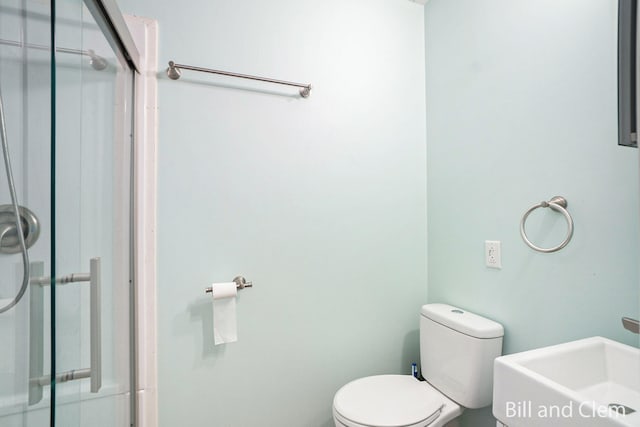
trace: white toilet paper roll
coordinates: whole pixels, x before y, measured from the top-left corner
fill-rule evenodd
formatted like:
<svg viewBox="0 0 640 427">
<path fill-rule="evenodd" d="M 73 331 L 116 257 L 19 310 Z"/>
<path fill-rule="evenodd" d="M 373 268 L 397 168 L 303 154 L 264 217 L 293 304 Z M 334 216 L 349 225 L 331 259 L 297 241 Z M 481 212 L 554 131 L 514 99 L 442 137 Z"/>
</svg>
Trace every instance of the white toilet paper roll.
<svg viewBox="0 0 640 427">
<path fill-rule="evenodd" d="M 212 289 L 213 307 L 213 320 L 214 342 L 215 345 L 237 341 L 236 299 L 237 293 L 237 286 L 235 282 L 227 283 L 214 283 L 211 285 Z"/>
</svg>

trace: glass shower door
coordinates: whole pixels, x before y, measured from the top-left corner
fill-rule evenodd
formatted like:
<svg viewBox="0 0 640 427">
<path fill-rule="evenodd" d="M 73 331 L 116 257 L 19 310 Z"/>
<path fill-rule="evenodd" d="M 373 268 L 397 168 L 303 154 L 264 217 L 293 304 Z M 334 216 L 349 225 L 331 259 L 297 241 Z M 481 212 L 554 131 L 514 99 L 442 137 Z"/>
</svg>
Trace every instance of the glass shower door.
<svg viewBox="0 0 640 427">
<path fill-rule="evenodd" d="M 69 0 L 56 1 L 54 14 L 51 2 L 38 0 L 1 0 L 0 5 L 0 91 L 6 127 L 7 152 L 11 155 L 13 179 L 8 178 L 0 164 L 0 427 L 88 426 L 97 427 L 131 426 L 132 422 L 132 381 L 131 309 L 132 305 L 131 260 L 131 175 L 133 74 L 93 1 Z M 19 214 L 28 220 L 32 211 L 37 224 L 23 223 L 23 232 L 29 234 L 27 256 L 23 258 L 9 194 L 9 181 L 14 181 L 19 204 L 29 209 Z M 55 34 L 55 61 L 52 54 L 52 34 Z M 23 277 L 23 264 L 27 266 L 27 277 Z"/>
<path fill-rule="evenodd" d="M 57 55 L 55 69 L 56 120 L 55 125 L 54 217 L 55 228 L 53 261 L 58 282 L 55 287 L 54 359 L 56 375 L 54 414 L 56 425 L 67 427 L 81 426 L 108 427 L 130 425 L 131 373 L 130 369 L 131 235 L 130 224 L 133 74 L 108 32 L 103 32 L 107 25 L 80 0 L 57 1 L 56 20 L 56 45 L 84 53 L 77 55 Z"/>
<path fill-rule="evenodd" d="M 45 2 L 18 0 L 1 0 L 0 5 L 0 97 L 4 121 L 3 146 L 0 151 L 4 161 L 0 163 L 0 294 L 0 427 L 33 427 L 50 425 L 51 393 L 46 386 L 38 396 L 30 393 L 30 386 L 35 381 L 46 383 L 49 363 L 50 335 L 48 331 L 51 311 L 49 303 L 50 289 L 46 284 L 32 285 L 29 274 L 24 278 L 24 264 L 33 277 L 46 277 L 51 263 L 51 200 L 50 196 L 51 158 L 51 24 L 50 6 Z M 17 234 L 11 194 L 12 181 L 18 204 L 28 209 L 38 221 L 39 236 L 32 241 L 25 258 Z M 13 174 L 9 175 L 5 160 L 9 160 Z M 33 290 L 38 295 L 32 299 Z"/>
</svg>

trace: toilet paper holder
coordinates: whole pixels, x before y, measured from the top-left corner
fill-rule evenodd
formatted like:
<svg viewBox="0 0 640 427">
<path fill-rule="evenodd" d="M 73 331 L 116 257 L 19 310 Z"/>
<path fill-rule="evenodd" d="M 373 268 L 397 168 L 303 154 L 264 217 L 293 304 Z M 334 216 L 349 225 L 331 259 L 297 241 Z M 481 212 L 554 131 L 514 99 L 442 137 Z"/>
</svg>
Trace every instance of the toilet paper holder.
<svg viewBox="0 0 640 427">
<path fill-rule="evenodd" d="M 242 276 L 236 276 L 232 281 L 236 283 L 236 288 L 240 290 L 245 288 L 246 287 L 253 287 L 253 283 L 251 282 L 247 282 L 245 278 Z M 212 287 L 208 287 L 206 288 L 205 289 L 205 293 L 210 293 L 214 292 Z"/>
</svg>

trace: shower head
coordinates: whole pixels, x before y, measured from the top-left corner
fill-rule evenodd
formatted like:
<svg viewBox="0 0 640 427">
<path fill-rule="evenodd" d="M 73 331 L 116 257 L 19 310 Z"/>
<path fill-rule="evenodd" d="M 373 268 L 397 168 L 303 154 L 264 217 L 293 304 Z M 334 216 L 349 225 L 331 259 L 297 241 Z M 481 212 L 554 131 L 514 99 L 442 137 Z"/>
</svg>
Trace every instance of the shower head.
<svg viewBox="0 0 640 427">
<path fill-rule="evenodd" d="M 88 50 L 87 53 L 89 55 L 90 59 L 90 64 L 94 69 L 99 71 L 104 69 L 107 67 L 108 63 L 104 58 L 98 55 L 92 50 Z"/>
<path fill-rule="evenodd" d="M 173 61 L 169 61 L 169 68 L 167 68 L 167 75 L 170 79 L 174 80 L 178 80 L 181 76 L 181 72 L 180 70 Z"/>
</svg>

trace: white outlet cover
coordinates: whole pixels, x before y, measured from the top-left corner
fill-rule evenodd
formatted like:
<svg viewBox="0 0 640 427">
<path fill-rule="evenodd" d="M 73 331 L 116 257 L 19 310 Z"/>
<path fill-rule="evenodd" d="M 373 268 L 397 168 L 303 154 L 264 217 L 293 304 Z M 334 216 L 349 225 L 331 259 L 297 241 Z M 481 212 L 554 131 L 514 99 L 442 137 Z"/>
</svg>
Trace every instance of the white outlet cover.
<svg viewBox="0 0 640 427">
<path fill-rule="evenodd" d="M 485 243 L 485 265 L 490 268 L 502 269 L 501 260 L 501 241 L 491 241 L 487 240 Z"/>
</svg>

